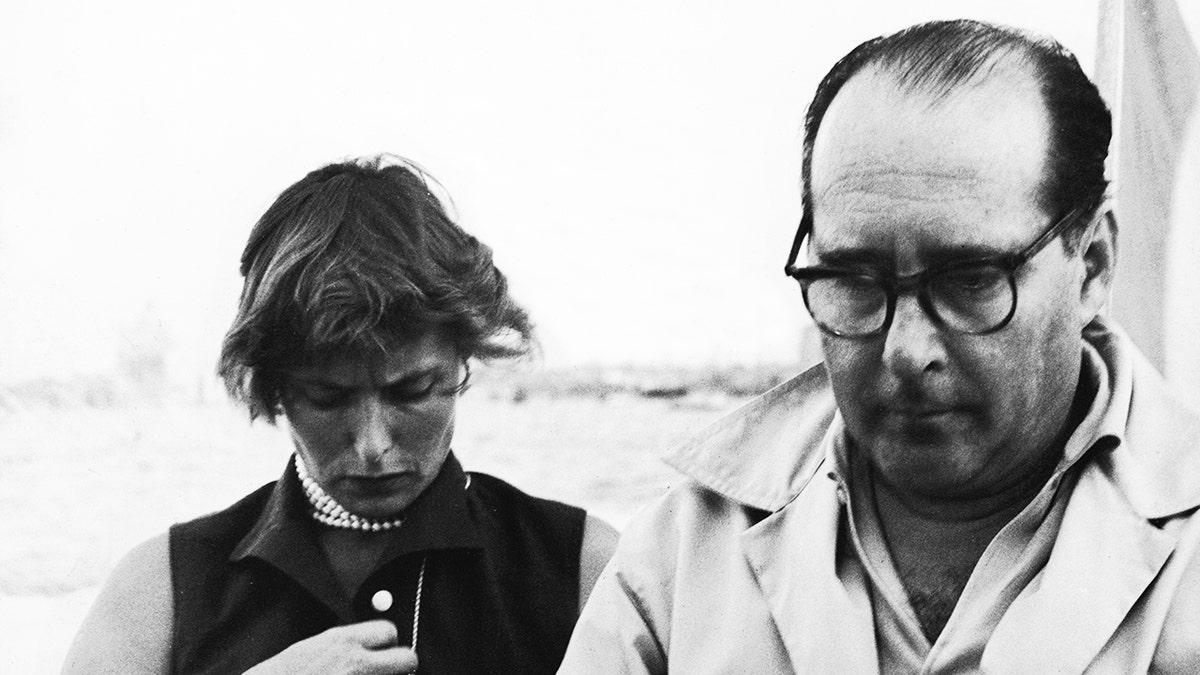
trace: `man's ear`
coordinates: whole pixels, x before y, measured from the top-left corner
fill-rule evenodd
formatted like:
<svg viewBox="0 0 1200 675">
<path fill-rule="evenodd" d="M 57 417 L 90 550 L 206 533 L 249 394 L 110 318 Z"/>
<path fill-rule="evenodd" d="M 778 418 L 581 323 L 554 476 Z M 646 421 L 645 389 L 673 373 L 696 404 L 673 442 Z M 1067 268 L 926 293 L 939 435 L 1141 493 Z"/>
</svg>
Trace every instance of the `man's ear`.
<svg viewBox="0 0 1200 675">
<path fill-rule="evenodd" d="M 1104 204 L 1087 229 L 1079 244 L 1079 250 L 1084 266 L 1081 290 L 1080 317 L 1082 325 L 1086 325 L 1100 313 L 1109 300 L 1117 259 L 1117 244 L 1118 226 L 1114 212 L 1109 204 Z"/>
</svg>

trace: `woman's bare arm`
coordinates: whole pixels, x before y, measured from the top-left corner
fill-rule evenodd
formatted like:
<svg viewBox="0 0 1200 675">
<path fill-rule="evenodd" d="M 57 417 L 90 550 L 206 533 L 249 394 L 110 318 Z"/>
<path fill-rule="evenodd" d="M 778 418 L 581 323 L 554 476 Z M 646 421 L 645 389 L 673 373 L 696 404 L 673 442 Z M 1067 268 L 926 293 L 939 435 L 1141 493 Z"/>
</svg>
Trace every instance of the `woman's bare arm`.
<svg viewBox="0 0 1200 675">
<path fill-rule="evenodd" d="M 170 669 L 173 602 L 168 537 L 163 533 L 135 547 L 117 565 L 109 577 L 75 637 L 63 666 L 63 674 L 128 674 L 135 675 L 169 673 Z"/>
<path fill-rule="evenodd" d="M 63 674 L 161 675 L 171 672 L 173 601 L 168 538 L 163 534 L 135 547 L 115 568 L 85 619 L 70 649 L 63 668 Z M 417 659 L 412 650 L 397 645 L 396 629 L 390 622 L 378 620 L 347 626 L 336 627 L 300 642 L 254 668 L 252 672 L 261 673 L 378 674 L 409 673 L 417 667 Z"/>
</svg>

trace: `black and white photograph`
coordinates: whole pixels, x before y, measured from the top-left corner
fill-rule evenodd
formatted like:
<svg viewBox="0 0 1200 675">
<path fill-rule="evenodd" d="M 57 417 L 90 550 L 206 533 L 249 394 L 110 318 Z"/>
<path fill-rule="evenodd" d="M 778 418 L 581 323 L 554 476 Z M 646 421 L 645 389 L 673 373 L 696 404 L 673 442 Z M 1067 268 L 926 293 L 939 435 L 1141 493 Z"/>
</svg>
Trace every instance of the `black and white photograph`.
<svg viewBox="0 0 1200 675">
<path fill-rule="evenodd" d="M 710 2 L 208 2 L 13 0 L 0 9 L 0 541 L 0 673 L 1200 673 L 1200 152 L 1200 5 L 1189 0 Z"/>
</svg>

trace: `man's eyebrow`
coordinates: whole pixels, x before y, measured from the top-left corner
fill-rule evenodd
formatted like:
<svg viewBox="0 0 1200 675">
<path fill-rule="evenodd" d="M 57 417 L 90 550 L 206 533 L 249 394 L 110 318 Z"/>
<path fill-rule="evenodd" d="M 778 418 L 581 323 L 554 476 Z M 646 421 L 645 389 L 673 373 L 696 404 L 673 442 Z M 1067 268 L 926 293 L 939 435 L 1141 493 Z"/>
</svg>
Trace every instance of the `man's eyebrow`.
<svg viewBox="0 0 1200 675">
<path fill-rule="evenodd" d="M 1018 251 L 1007 247 L 1003 247 L 973 244 L 969 245 L 936 245 L 923 249 L 920 254 L 926 266 L 931 266 L 946 263 L 953 263 L 987 259 L 1016 253 Z M 889 268 L 895 265 L 893 255 L 889 252 L 860 248 L 846 248 L 817 253 L 816 258 L 822 266 L 869 266 L 881 268 Z"/>
<path fill-rule="evenodd" d="M 878 251 L 856 248 L 848 248 L 816 253 L 816 257 L 820 265 L 839 266 L 859 266 L 868 265 L 878 267 L 885 267 L 891 265 L 891 256 Z"/>
<path fill-rule="evenodd" d="M 946 262 L 959 262 L 998 257 L 1017 253 L 1020 249 L 1004 246 L 972 244 L 974 245 L 956 245 L 934 246 L 927 250 L 925 254 L 930 264 L 934 264 Z"/>
</svg>

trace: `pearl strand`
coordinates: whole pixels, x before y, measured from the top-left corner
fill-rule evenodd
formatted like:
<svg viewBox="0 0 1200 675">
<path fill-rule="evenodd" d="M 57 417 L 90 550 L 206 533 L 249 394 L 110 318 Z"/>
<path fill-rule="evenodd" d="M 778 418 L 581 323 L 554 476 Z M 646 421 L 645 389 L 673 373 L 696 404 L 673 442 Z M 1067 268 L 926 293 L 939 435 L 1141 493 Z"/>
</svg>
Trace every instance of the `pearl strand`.
<svg viewBox="0 0 1200 675">
<path fill-rule="evenodd" d="M 381 521 L 361 517 L 348 511 L 321 488 L 317 482 L 310 477 L 300 456 L 297 452 L 293 457 L 297 474 L 310 504 L 314 509 L 309 513 L 316 521 L 331 527 L 369 532 L 386 531 L 400 527 L 403 522 L 403 518 Z"/>
</svg>

